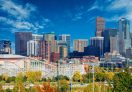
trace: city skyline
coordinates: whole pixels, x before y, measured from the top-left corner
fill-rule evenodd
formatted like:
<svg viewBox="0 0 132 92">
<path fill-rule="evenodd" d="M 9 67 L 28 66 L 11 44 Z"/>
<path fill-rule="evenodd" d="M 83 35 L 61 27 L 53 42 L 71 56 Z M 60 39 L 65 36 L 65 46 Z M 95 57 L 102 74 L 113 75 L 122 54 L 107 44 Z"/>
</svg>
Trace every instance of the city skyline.
<svg viewBox="0 0 132 92">
<path fill-rule="evenodd" d="M 63 34 L 70 34 L 71 36 L 71 50 L 73 50 L 73 39 L 88 39 L 91 37 L 95 36 L 96 26 L 96 17 L 99 16 L 103 17 L 106 23 L 105 28 L 118 28 L 117 19 L 118 21 L 120 17 L 125 17 L 129 19 L 131 22 L 131 16 L 130 18 L 131 13 L 129 9 L 131 4 L 131 2 L 129 3 L 130 0 L 105 0 L 106 1 L 101 0 L 51 0 L 47 0 L 41 1 L 41 4 L 39 1 L 31 0 L 24 0 L 20 1 L 16 0 L 1 0 L 0 9 L 0 14 L 1 12 L 0 19 L 0 27 L 1 25 L 0 32 L 0 39 L 10 39 L 12 42 L 12 46 L 14 49 L 14 44 L 15 40 L 14 36 L 14 32 L 19 31 L 30 31 L 34 33 L 41 34 L 51 32 L 55 32 L 57 36 L 58 35 Z M 123 3 L 124 1 L 128 4 Z M 116 13 L 117 11 L 118 9 L 118 13 Z M 102 2 L 103 1 L 103 4 L 101 4 Z M 121 2 L 123 2 L 122 3 L 118 3 Z M 124 8 L 123 10 L 121 9 Z"/>
</svg>

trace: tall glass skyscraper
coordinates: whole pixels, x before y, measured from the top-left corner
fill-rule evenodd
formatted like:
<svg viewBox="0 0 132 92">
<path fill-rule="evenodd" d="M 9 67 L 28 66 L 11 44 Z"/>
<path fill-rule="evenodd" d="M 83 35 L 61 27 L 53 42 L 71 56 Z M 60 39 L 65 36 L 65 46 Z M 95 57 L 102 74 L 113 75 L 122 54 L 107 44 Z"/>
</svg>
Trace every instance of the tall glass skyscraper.
<svg viewBox="0 0 132 92">
<path fill-rule="evenodd" d="M 125 55 L 126 53 L 126 49 L 130 48 L 131 47 L 131 43 L 130 32 L 130 21 L 129 20 L 125 18 L 121 18 L 118 23 L 119 23 L 119 52 L 120 54 Z"/>
<path fill-rule="evenodd" d="M 103 49 L 103 47 L 104 37 L 91 37 L 90 40 L 90 44 L 91 46 L 99 48 L 100 52 L 100 57 L 102 57 L 104 52 Z"/>
<path fill-rule="evenodd" d="M 117 45 L 118 39 L 118 35 L 117 37 L 118 30 L 117 29 L 109 28 L 110 29 L 105 29 L 103 33 L 104 41 L 104 54 L 106 52 L 110 52 L 112 48 L 113 49 L 114 47 L 114 50 L 118 51 L 118 43 Z M 114 42 L 113 40 L 114 38 Z"/>
</svg>

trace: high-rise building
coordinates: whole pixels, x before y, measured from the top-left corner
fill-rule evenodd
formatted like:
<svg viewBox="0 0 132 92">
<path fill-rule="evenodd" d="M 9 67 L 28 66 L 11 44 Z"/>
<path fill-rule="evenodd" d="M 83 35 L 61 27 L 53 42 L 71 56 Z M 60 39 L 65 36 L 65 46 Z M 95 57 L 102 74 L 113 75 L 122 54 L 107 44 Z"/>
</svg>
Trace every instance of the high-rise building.
<svg viewBox="0 0 132 92">
<path fill-rule="evenodd" d="M 116 29 L 108 28 L 110 29 L 106 29 L 103 31 L 104 43 L 104 54 L 106 52 L 110 52 L 114 50 L 118 51 L 118 42 L 117 44 L 118 40 L 118 36 L 117 33 L 118 35 L 118 30 Z"/>
<path fill-rule="evenodd" d="M 51 41 L 56 40 L 56 36 L 54 32 L 50 32 L 52 33 L 45 33 L 43 36 L 43 40 L 47 41 Z"/>
<path fill-rule="evenodd" d="M 65 41 L 59 40 L 57 43 L 58 47 L 58 51 L 60 54 L 60 58 L 64 58 L 68 56 L 68 51 L 67 42 Z"/>
<path fill-rule="evenodd" d="M 49 41 L 40 40 L 42 41 L 39 42 L 39 57 L 42 57 L 42 59 L 46 59 L 49 63 L 50 61 L 51 49 L 51 45 Z"/>
<path fill-rule="evenodd" d="M 131 48 L 132 46 L 132 32 L 130 33 L 131 41 Z"/>
<path fill-rule="evenodd" d="M 118 36 L 114 36 L 116 37 L 110 37 L 110 52 L 112 53 L 116 51 L 116 52 L 120 52 L 119 51 L 118 38 Z"/>
<path fill-rule="evenodd" d="M 33 34 L 32 35 L 32 40 L 38 40 L 38 41 L 43 39 L 43 35 Z"/>
<path fill-rule="evenodd" d="M 61 59 L 66 58 L 68 55 L 68 50 L 67 46 L 59 46 L 59 50 L 60 56 Z"/>
<path fill-rule="evenodd" d="M 37 40 L 31 40 L 27 42 L 27 55 L 30 56 L 38 56 L 39 50 L 39 41 Z"/>
<path fill-rule="evenodd" d="M 27 42 L 30 40 L 32 40 L 32 32 L 15 32 L 15 54 L 22 55 L 26 56 L 27 54 Z"/>
<path fill-rule="evenodd" d="M 63 34 L 59 35 L 59 40 L 65 41 L 67 43 L 68 53 L 69 55 L 70 51 L 70 35 L 68 34 Z"/>
<path fill-rule="evenodd" d="M 56 38 L 57 40 L 55 33 L 47 33 L 43 35 L 43 40 L 48 41 L 51 45 L 51 53 L 54 52 L 58 52 L 57 42 Z"/>
<path fill-rule="evenodd" d="M 102 32 L 104 31 L 105 27 L 105 23 L 104 18 L 100 17 L 97 17 L 96 20 L 96 36 L 98 37 L 102 37 Z"/>
<path fill-rule="evenodd" d="M 100 52 L 100 57 L 102 57 L 104 53 L 103 48 L 104 37 L 91 37 L 90 40 L 90 45 L 95 47 L 99 48 Z"/>
<path fill-rule="evenodd" d="M 84 52 L 84 47 L 87 47 L 88 45 L 88 40 L 86 39 L 78 39 L 74 40 L 74 44 L 73 42 L 74 47 L 74 51 L 83 52 Z"/>
<path fill-rule="evenodd" d="M 131 43 L 130 32 L 130 21 L 125 18 L 121 18 L 118 23 L 119 23 L 119 53 L 123 55 L 127 54 L 126 53 L 126 49 L 130 48 L 131 47 Z"/>
<path fill-rule="evenodd" d="M 126 57 L 132 59 L 132 48 L 128 48 L 127 50 L 126 48 Z"/>
<path fill-rule="evenodd" d="M 0 40 L 0 54 L 11 54 L 11 41 L 7 40 Z"/>
</svg>

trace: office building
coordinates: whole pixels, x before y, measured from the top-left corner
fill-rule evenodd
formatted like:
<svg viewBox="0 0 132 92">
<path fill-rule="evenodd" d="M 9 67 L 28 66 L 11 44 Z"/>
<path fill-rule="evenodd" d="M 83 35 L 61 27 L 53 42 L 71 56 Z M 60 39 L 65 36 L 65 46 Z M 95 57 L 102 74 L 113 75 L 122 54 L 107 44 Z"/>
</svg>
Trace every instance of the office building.
<svg viewBox="0 0 132 92">
<path fill-rule="evenodd" d="M 121 18 L 118 23 L 119 23 L 119 53 L 125 56 L 126 52 L 126 48 L 127 49 L 131 47 L 131 43 L 130 32 L 130 21 L 125 18 Z"/>
<path fill-rule="evenodd" d="M 47 60 L 47 62 L 50 62 L 51 49 L 51 45 L 49 41 L 46 41 L 43 40 L 39 41 L 39 57 L 41 57 L 43 59 Z"/>
<path fill-rule="evenodd" d="M 37 40 L 31 40 L 27 42 L 27 56 L 32 56 L 32 57 L 40 55 L 39 54 L 39 41 Z"/>
<path fill-rule="evenodd" d="M 57 39 L 55 33 L 51 32 L 52 33 L 45 33 L 43 36 L 43 40 L 48 41 L 51 45 L 51 51 L 50 49 L 51 53 L 54 52 L 58 52 L 57 41 Z"/>
<path fill-rule="evenodd" d="M 117 33 L 118 35 L 118 30 L 116 29 L 108 28 L 110 29 L 106 29 L 103 31 L 104 43 L 104 53 L 107 52 L 112 52 L 114 50 L 118 51 L 119 47 L 118 49 L 118 37 Z"/>
<path fill-rule="evenodd" d="M 53 52 L 58 53 L 58 45 L 57 40 L 52 40 L 54 41 L 50 41 L 51 47 L 51 54 Z"/>
<path fill-rule="evenodd" d="M 32 32 L 15 32 L 15 54 L 22 55 L 26 56 L 27 54 L 27 42 L 30 40 L 32 40 Z"/>
<path fill-rule="evenodd" d="M 103 48 L 104 37 L 91 37 L 90 40 L 90 45 L 95 47 L 98 48 L 99 48 L 100 52 L 100 57 L 103 56 L 104 53 Z"/>
<path fill-rule="evenodd" d="M 54 32 L 50 32 L 52 33 L 45 33 L 43 36 L 43 40 L 47 41 L 51 41 L 56 40 L 56 36 Z"/>
<path fill-rule="evenodd" d="M 96 36 L 98 37 L 102 37 L 102 32 L 104 31 L 105 27 L 105 22 L 104 18 L 100 17 L 97 17 L 96 20 Z"/>
<path fill-rule="evenodd" d="M 0 54 L 11 54 L 11 41 L 7 40 L 0 40 Z"/>
<path fill-rule="evenodd" d="M 68 51 L 68 55 L 70 52 L 70 35 L 68 34 L 61 34 L 63 35 L 59 35 L 59 40 L 65 41 L 67 43 Z"/>
<path fill-rule="evenodd" d="M 62 40 L 59 40 L 57 43 L 58 47 L 58 51 L 60 54 L 60 58 L 64 58 L 68 56 L 68 49 L 67 42 Z"/>
<path fill-rule="evenodd" d="M 115 51 L 119 52 L 118 37 L 119 36 L 114 36 L 116 37 L 110 37 L 110 52 L 113 53 Z"/>
<path fill-rule="evenodd" d="M 60 58 L 60 53 L 58 53 L 52 52 L 50 57 L 52 58 L 50 59 L 52 63 L 53 62 L 57 62 Z"/>
<path fill-rule="evenodd" d="M 128 48 L 127 50 L 126 48 L 126 58 L 132 59 L 132 48 Z"/>
<path fill-rule="evenodd" d="M 32 40 L 38 40 L 38 41 L 43 39 L 43 35 L 33 34 L 32 35 Z"/>
<path fill-rule="evenodd" d="M 74 40 L 74 44 L 73 42 L 74 47 L 74 51 L 83 52 L 84 52 L 84 47 L 87 47 L 88 45 L 88 40 L 86 39 L 78 39 Z"/>
<path fill-rule="evenodd" d="M 68 50 L 67 46 L 59 46 L 59 50 L 60 56 L 61 59 L 66 58 L 68 55 Z"/>
</svg>

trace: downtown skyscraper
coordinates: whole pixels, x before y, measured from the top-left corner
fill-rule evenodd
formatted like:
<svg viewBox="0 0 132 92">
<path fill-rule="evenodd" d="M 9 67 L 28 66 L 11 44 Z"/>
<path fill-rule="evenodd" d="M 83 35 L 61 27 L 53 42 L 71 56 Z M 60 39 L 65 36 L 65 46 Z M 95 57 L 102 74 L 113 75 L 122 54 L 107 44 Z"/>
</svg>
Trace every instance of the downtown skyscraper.
<svg viewBox="0 0 132 92">
<path fill-rule="evenodd" d="M 84 52 L 84 48 L 88 46 L 88 40 L 86 39 L 78 39 L 74 40 L 74 44 L 73 42 L 74 47 L 74 51 L 83 52 Z"/>
<path fill-rule="evenodd" d="M 105 22 L 104 18 L 100 17 L 97 17 L 96 20 L 96 36 L 98 37 L 102 37 L 102 32 L 104 31 L 105 27 Z"/>
<path fill-rule="evenodd" d="M 130 21 L 129 20 L 125 18 L 121 18 L 118 23 L 119 25 L 119 35 L 118 33 L 119 37 L 119 53 L 123 55 L 127 54 L 126 53 L 126 50 L 130 48 L 131 47 L 131 43 L 130 32 Z"/>
<path fill-rule="evenodd" d="M 22 55 L 26 56 L 27 54 L 27 42 L 30 40 L 32 40 L 32 32 L 15 32 L 15 54 Z"/>
<path fill-rule="evenodd" d="M 90 40 L 90 45 L 94 47 L 99 48 L 100 54 L 99 52 L 100 56 L 101 57 L 102 57 L 104 53 L 103 48 L 104 48 L 103 45 L 104 41 L 104 37 L 91 37 Z"/>
<path fill-rule="evenodd" d="M 70 51 L 70 35 L 68 34 L 61 34 L 63 35 L 59 35 L 59 40 L 65 41 L 67 43 L 68 53 L 69 55 Z"/>
</svg>

